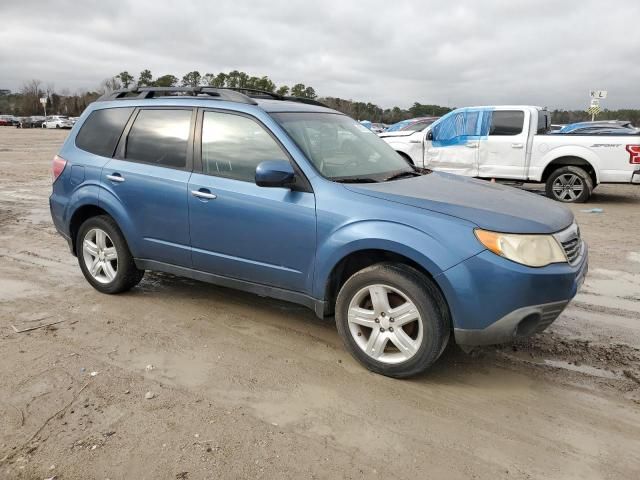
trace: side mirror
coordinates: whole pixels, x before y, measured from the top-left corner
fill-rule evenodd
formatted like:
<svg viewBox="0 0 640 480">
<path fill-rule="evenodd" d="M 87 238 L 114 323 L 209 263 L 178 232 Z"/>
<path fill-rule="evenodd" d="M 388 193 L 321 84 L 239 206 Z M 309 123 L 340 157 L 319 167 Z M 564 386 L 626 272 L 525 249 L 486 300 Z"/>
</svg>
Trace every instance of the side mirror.
<svg viewBox="0 0 640 480">
<path fill-rule="evenodd" d="M 429 130 L 426 135 L 426 140 L 432 141 L 433 139 L 433 131 L 431 130 Z"/>
<path fill-rule="evenodd" d="M 295 173 L 290 163 L 284 160 L 279 160 L 275 161 L 266 161 L 262 162 L 256 167 L 255 180 L 256 185 L 263 187 L 271 187 L 290 188 L 295 182 Z"/>
</svg>

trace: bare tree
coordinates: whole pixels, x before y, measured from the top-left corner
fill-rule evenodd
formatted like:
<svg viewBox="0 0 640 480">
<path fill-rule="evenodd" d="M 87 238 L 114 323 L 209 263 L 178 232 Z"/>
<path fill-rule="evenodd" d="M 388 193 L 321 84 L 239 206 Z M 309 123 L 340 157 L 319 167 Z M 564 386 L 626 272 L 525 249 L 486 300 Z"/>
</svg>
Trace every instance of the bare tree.
<svg viewBox="0 0 640 480">
<path fill-rule="evenodd" d="M 35 79 L 33 79 L 23 84 L 21 90 L 22 98 L 21 113 L 28 115 L 40 114 L 42 110 L 39 100 L 42 94 L 44 93 L 42 87 L 42 81 Z"/>
<path fill-rule="evenodd" d="M 113 92 L 113 91 L 121 88 L 121 84 L 117 77 L 111 77 L 103 80 L 98 89 L 99 93 L 106 94 Z"/>
</svg>

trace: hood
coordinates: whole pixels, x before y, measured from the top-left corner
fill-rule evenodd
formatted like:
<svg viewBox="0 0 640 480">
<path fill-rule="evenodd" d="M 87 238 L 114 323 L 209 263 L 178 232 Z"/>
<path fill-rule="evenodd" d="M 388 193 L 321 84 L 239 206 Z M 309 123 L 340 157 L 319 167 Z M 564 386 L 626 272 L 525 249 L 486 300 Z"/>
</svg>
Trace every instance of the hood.
<svg viewBox="0 0 640 480">
<path fill-rule="evenodd" d="M 508 233 L 553 233 L 568 227 L 574 220 L 573 213 L 560 203 L 538 195 L 495 183 L 439 172 L 433 172 L 423 176 L 381 183 L 365 184 L 346 184 L 345 187 L 354 192 L 457 217 L 471 222 L 483 229 Z"/>
</svg>

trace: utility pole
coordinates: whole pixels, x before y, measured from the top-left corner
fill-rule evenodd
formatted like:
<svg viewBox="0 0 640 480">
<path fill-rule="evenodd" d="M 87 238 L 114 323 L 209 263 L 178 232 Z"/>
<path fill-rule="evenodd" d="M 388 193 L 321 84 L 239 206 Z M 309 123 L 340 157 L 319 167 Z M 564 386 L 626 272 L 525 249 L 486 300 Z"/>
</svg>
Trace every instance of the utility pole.
<svg viewBox="0 0 640 480">
<path fill-rule="evenodd" d="M 43 105 L 44 110 L 45 122 L 46 120 L 46 109 L 47 97 L 42 97 L 39 99 L 41 104 Z"/>
</svg>

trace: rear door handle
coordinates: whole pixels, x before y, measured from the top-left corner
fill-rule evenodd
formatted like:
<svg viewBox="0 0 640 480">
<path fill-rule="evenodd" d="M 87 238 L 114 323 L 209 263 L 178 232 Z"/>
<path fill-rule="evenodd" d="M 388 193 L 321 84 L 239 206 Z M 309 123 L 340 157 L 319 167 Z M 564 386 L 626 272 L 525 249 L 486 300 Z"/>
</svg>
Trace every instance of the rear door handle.
<svg viewBox="0 0 640 480">
<path fill-rule="evenodd" d="M 522 149 L 524 145 L 521 143 L 512 143 L 511 146 L 512 148 L 517 149 Z"/>
<path fill-rule="evenodd" d="M 206 189 L 201 189 L 199 190 L 192 190 L 191 193 L 195 197 L 207 200 L 212 200 L 217 198 L 217 196 Z"/>
<path fill-rule="evenodd" d="M 465 146 L 468 148 L 478 148 L 478 143 L 467 143 Z"/>
<path fill-rule="evenodd" d="M 108 175 L 105 177 L 111 181 L 120 183 L 125 181 L 125 178 L 123 177 L 118 173 L 113 173 L 115 174 Z"/>
</svg>

